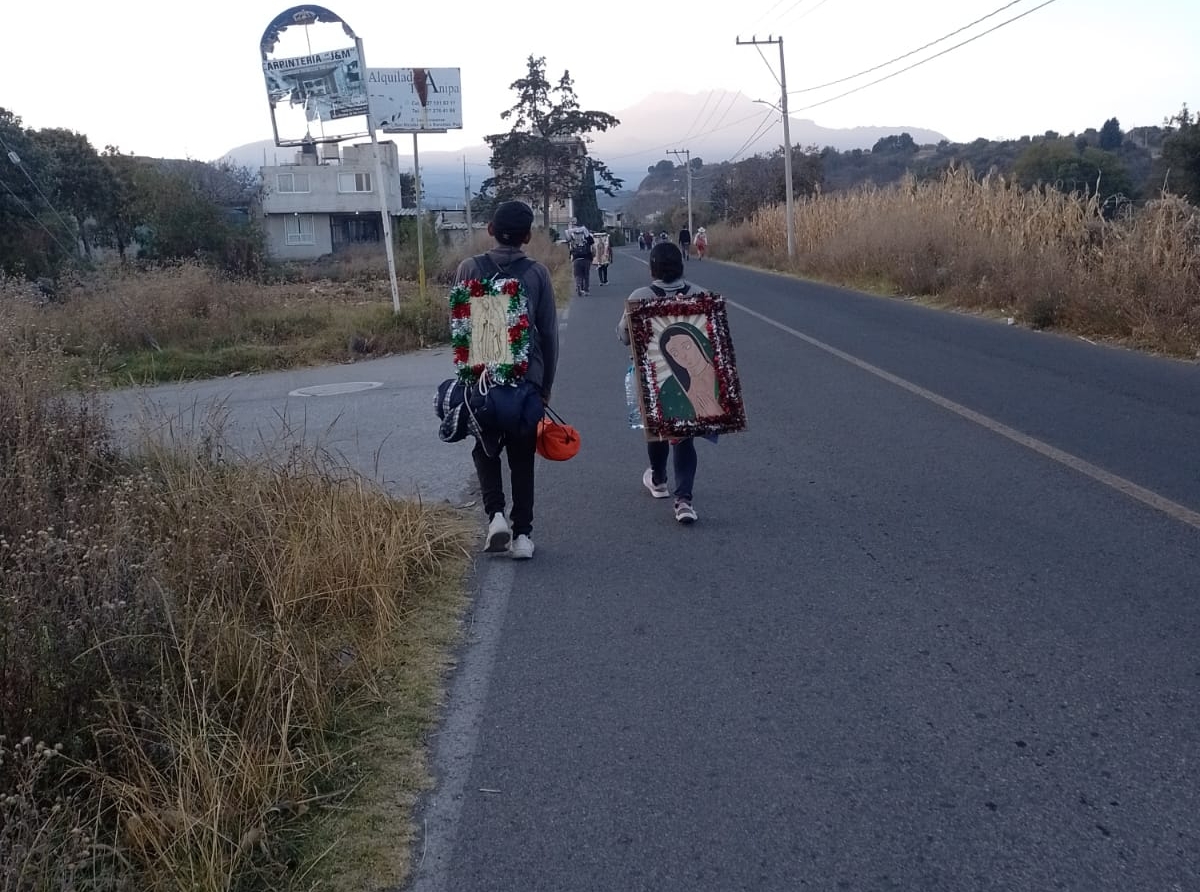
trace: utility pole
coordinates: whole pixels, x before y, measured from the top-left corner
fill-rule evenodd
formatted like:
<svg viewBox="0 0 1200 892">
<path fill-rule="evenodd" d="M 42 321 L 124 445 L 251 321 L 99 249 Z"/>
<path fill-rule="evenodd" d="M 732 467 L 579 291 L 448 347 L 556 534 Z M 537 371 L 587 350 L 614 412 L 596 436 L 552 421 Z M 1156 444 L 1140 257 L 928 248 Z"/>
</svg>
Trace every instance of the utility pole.
<svg viewBox="0 0 1200 892">
<path fill-rule="evenodd" d="M 677 156 L 683 155 L 685 160 L 687 191 L 687 222 L 689 233 L 693 230 L 692 182 L 692 169 L 690 163 L 690 149 L 682 150 L 668 150 L 668 154 L 673 154 Z"/>
<path fill-rule="evenodd" d="M 770 36 L 764 40 L 754 37 L 744 42 L 740 37 L 736 39 L 736 45 L 778 44 L 780 61 L 780 74 L 778 80 L 781 90 L 781 100 L 779 108 L 783 118 L 785 187 L 785 207 L 787 239 L 787 250 L 789 259 L 794 258 L 795 244 L 794 211 L 792 177 L 792 156 L 790 138 L 790 129 L 788 109 L 788 97 L 782 36 L 777 38 Z"/>
<path fill-rule="evenodd" d="M 470 181 L 467 171 L 467 164 L 465 154 L 463 160 L 464 185 L 465 203 L 465 217 L 467 229 L 467 240 L 469 246 L 473 233 L 471 204 Z"/>
<path fill-rule="evenodd" d="M 418 293 L 423 300 L 426 295 L 426 275 L 424 249 L 422 183 L 421 179 L 418 144 L 418 132 L 414 130 L 412 134 L 413 140 L 414 169 L 416 208 L 416 227 L 418 262 Z"/>
</svg>

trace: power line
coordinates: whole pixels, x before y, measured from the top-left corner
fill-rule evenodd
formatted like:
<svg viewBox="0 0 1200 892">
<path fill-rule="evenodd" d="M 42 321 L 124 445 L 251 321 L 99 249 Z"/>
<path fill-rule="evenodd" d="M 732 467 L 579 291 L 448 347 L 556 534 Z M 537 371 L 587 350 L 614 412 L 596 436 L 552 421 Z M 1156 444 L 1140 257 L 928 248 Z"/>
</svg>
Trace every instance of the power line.
<svg viewBox="0 0 1200 892">
<path fill-rule="evenodd" d="M 30 183 L 62 224 L 67 232 L 75 232 L 50 201 L 40 187 L 31 176 L 17 153 L 11 149 L 1 135 L 0 142 L 12 163 L 20 169 Z"/>
<path fill-rule="evenodd" d="M 732 109 L 738 97 L 743 95 L 740 89 L 733 97 L 722 116 L 717 121 L 714 127 L 719 129 L 721 123 Z"/>
<path fill-rule="evenodd" d="M 700 119 L 712 98 L 713 94 L 715 90 L 711 88 L 704 102 L 692 123 L 689 127 L 683 139 L 686 140 Z"/>
<path fill-rule="evenodd" d="M 813 13 L 826 3 L 829 0 L 820 0 L 817 4 L 804 12 L 794 20 L 797 22 Z"/>
<path fill-rule="evenodd" d="M 911 51 L 885 62 L 851 75 L 818 85 L 789 91 L 791 95 L 819 90 L 831 86 L 846 82 L 886 67 L 916 54 L 948 39 L 1008 9 L 1025 0 L 1013 0 L 1009 3 L 955 30 Z"/>
<path fill-rule="evenodd" d="M 768 111 L 750 136 L 743 144 L 729 159 L 729 163 L 733 163 L 740 155 L 756 142 L 762 138 L 769 129 L 768 125 L 774 124 L 774 116 L 771 111 Z"/>
<path fill-rule="evenodd" d="M 73 253 L 45 224 L 33 211 L 29 206 L 12 188 L 3 178 L 0 178 L 0 183 L 27 213 L 59 246 L 64 252 L 69 255 Z"/>
<path fill-rule="evenodd" d="M 758 20 L 757 24 L 760 24 L 766 20 L 774 10 L 783 4 L 787 0 L 776 0 Z"/>
<path fill-rule="evenodd" d="M 783 20 L 805 2 L 805 0 L 796 0 L 785 12 L 781 14 L 779 21 Z M 822 0 L 808 10 L 797 19 L 803 18 L 821 6 L 827 0 Z"/>
<path fill-rule="evenodd" d="M 676 144 L 676 140 L 663 144 L 648 146 L 638 150 L 609 157 L 608 161 L 618 160 L 643 154 L 660 149 L 665 149 Z M 718 132 L 724 129 L 728 129 L 753 118 L 757 111 L 755 113 L 733 121 L 722 127 L 716 127 L 706 132 L 699 133 L 692 137 L 693 140 Z"/>
<path fill-rule="evenodd" d="M 753 44 L 775 80 L 778 85 L 782 86 L 779 76 L 776 75 L 770 64 L 758 43 Z"/>
<path fill-rule="evenodd" d="M 798 112 L 805 111 L 824 105 L 883 82 L 904 73 L 949 53 L 1003 27 L 1029 15 L 1051 4 L 1057 0 L 1047 0 L 1034 8 L 1014 17 L 931 56 L 914 63 L 899 70 L 830 98 L 793 110 Z"/>
</svg>

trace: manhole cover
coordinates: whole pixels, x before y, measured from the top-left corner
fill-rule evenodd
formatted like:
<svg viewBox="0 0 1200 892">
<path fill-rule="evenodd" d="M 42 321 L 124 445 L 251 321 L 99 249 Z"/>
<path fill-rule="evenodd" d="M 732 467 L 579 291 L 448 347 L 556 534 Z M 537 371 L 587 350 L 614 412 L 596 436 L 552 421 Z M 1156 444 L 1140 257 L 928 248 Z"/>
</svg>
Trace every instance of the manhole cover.
<svg viewBox="0 0 1200 892">
<path fill-rule="evenodd" d="M 347 394 L 378 388 L 382 386 L 382 382 L 346 382 L 333 384 L 317 385 L 296 389 L 290 392 L 289 396 L 305 397 L 328 396 Z"/>
</svg>

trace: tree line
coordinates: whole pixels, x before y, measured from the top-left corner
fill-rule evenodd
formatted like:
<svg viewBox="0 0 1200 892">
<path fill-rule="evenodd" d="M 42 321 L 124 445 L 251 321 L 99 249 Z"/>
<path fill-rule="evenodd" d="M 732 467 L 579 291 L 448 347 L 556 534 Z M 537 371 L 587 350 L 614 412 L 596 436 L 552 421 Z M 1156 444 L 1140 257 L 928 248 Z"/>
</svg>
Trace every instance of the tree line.
<svg viewBox="0 0 1200 892">
<path fill-rule="evenodd" d="M 968 167 L 978 175 L 999 174 L 1026 188 L 1049 188 L 1096 197 L 1107 215 L 1116 214 L 1134 202 L 1170 192 L 1200 204 L 1200 118 L 1185 106 L 1161 124 L 1124 131 L 1115 117 L 1079 134 L 1062 135 L 1054 132 L 1002 141 L 980 139 L 962 145 L 946 141 L 930 146 L 918 146 L 908 132 L 879 139 L 871 149 L 792 148 L 793 194 L 803 196 L 842 191 L 865 185 L 884 186 L 898 182 L 908 173 L 920 180 L 939 178 L 949 167 Z M 785 201 L 784 149 L 780 148 L 738 161 L 705 166 L 701 158 L 692 158 L 693 214 L 697 226 L 720 220 L 740 222 L 761 208 Z M 652 220 L 673 231 L 686 217 L 686 207 L 681 204 L 686 170 L 666 158 L 652 166 L 626 207 L 635 221 Z"/>
<path fill-rule="evenodd" d="M 18 115 L 0 107 L 0 272 L 30 278 L 53 277 L 66 263 L 91 260 L 99 250 L 111 250 L 123 259 L 133 256 L 160 261 L 194 256 L 237 272 L 256 272 L 266 260 L 261 233 L 250 219 L 249 208 L 257 190 L 257 176 L 251 170 L 226 161 L 212 164 L 197 161 L 153 159 L 123 153 L 114 145 L 97 152 L 85 135 L 63 128 L 27 129 Z"/>
</svg>

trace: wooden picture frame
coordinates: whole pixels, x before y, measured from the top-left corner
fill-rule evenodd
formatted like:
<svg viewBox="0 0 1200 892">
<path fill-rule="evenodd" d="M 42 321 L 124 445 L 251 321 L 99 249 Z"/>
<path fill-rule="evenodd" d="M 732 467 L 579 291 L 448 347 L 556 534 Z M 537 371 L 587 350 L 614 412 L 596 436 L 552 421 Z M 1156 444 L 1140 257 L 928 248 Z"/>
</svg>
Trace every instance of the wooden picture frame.
<svg viewBox="0 0 1200 892">
<path fill-rule="evenodd" d="M 730 337 L 724 297 L 716 293 L 702 292 L 626 302 L 628 327 L 634 358 L 634 378 L 647 440 L 669 440 L 742 431 L 746 429 L 746 417 L 732 342 Z"/>
</svg>

